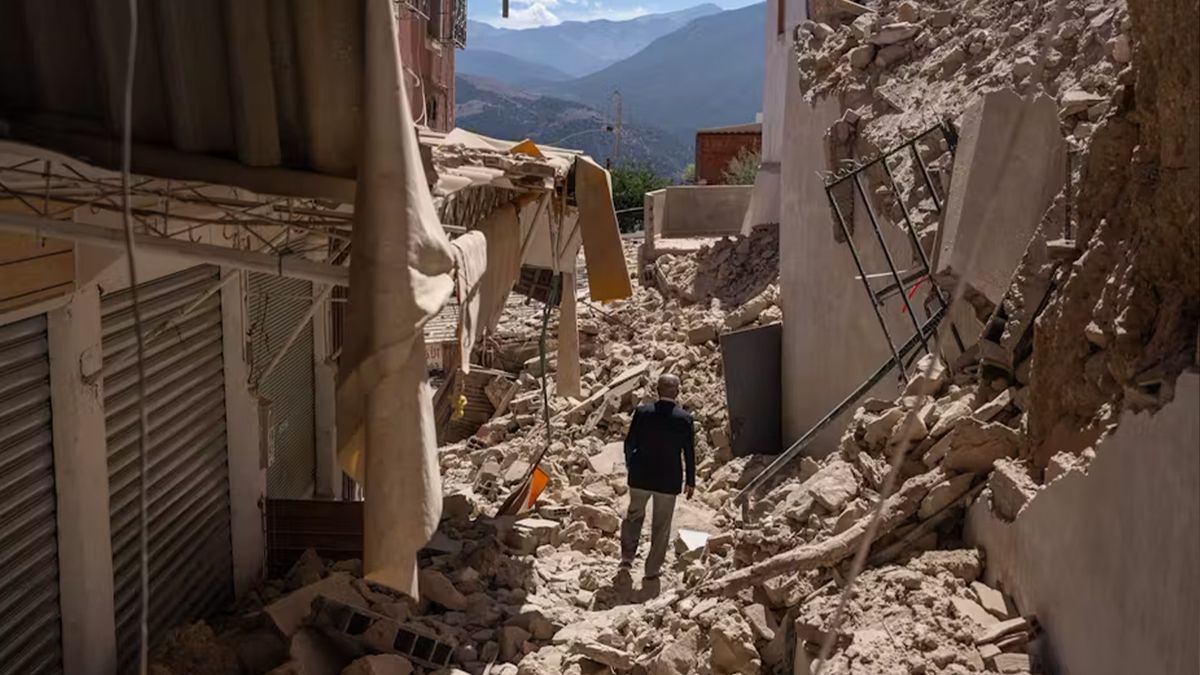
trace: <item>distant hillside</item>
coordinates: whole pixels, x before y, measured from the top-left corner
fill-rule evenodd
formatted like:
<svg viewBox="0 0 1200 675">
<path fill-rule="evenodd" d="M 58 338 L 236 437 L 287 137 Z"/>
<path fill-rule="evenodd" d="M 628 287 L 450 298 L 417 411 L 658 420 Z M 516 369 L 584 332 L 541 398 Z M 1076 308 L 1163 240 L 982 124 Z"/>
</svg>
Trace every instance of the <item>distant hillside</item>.
<svg viewBox="0 0 1200 675">
<path fill-rule="evenodd" d="M 474 51 L 488 51 L 506 54 L 526 62 L 551 66 L 573 77 L 588 75 L 637 52 L 658 38 L 677 30 L 696 18 L 721 12 L 721 8 L 713 4 L 703 4 L 691 8 L 662 14 L 652 14 L 625 21 L 598 20 L 585 22 L 569 21 L 556 25 L 516 30 L 499 28 L 479 22 L 468 21 L 467 48 L 458 54 L 460 59 Z M 487 73 L 472 72 L 489 76 L 504 82 L 519 83 L 524 80 L 506 76 L 503 72 Z M 758 40 L 761 49 L 761 35 Z"/>
<path fill-rule="evenodd" d="M 459 127 L 497 138 L 516 140 L 531 138 L 537 142 L 582 150 L 602 164 L 612 155 L 613 133 L 601 129 L 610 122 L 597 110 L 578 103 L 535 93 L 492 80 L 460 74 L 456 79 L 456 119 Z M 651 165 L 661 176 L 678 177 L 692 158 L 691 147 L 661 129 L 639 125 L 630 125 L 623 128 L 621 161 L 640 161 Z"/>
<path fill-rule="evenodd" d="M 764 3 L 699 18 L 653 42 L 632 56 L 592 74 L 572 81 L 548 84 L 538 89 L 550 95 L 574 99 L 591 106 L 607 110 L 613 90 L 620 90 L 627 118 L 636 123 L 657 127 L 673 133 L 683 142 L 691 145 L 697 128 L 751 122 L 761 107 L 764 72 L 764 27 L 766 7 Z"/>
<path fill-rule="evenodd" d="M 571 76 L 549 65 L 531 62 L 496 51 L 477 49 L 469 49 L 458 52 L 455 59 L 456 73 L 478 76 L 512 84 L 539 83 L 543 84 L 573 79 Z"/>
</svg>

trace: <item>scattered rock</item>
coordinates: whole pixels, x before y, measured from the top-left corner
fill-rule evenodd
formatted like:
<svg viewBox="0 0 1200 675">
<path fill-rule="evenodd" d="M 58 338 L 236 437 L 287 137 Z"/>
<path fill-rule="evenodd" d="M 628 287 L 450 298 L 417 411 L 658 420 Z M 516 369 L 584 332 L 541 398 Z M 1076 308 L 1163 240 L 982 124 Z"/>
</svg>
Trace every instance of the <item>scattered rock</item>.
<svg viewBox="0 0 1200 675">
<path fill-rule="evenodd" d="M 898 22 L 882 26 L 879 31 L 870 37 L 870 42 L 874 44 L 882 46 L 889 45 L 909 40 L 916 36 L 922 30 L 920 25 L 908 22 Z"/>
<path fill-rule="evenodd" d="M 419 589 L 422 599 L 428 600 L 451 610 L 466 610 L 468 602 L 465 596 L 457 590 L 452 581 L 439 571 L 429 568 L 420 569 L 418 576 Z"/>
<path fill-rule="evenodd" d="M 1008 521 L 1014 520 L 1027 503 L 1037 494 L 1038 487 L 1030 475 L 1029 468 L 1017 460 L 1001 460 L 996 462 L 987 484 L 991 492 L 993 511 L 1002 518 Z"/>
</svg>

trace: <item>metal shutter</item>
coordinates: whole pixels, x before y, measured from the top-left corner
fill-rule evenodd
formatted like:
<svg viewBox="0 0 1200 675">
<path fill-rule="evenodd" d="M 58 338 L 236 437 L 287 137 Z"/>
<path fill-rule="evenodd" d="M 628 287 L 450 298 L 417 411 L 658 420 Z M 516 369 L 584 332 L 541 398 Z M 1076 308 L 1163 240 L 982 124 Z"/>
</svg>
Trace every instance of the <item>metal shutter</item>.
<svg viewBox="0 0 1200 675">
<path fill-rule="evenodd" d="M 0 672 L 28 674 L 61 673 L 61 628 L 58 587 L 55 477 L 53 461 L 48 347 L 44 315 L 0 327 Z"/>
<path fill-rule="evenodd" d="M 247 317 L 252 349 L 251 382 L 258 382 L 258 397 L 270 402 L 270 419 L 272 439 L 267 476 L 267 496 L 276 499 L 311 498 L 315 485 L 315 423 L 313 345 L 313 332 L 311 319 L 277 365 L 261 383 L 258 377 L 269 365 L 311 306 L 312 286 L 310 282 L 252 273 L 250 277 Z"/>
<path fill-rule="evenodd" d="M 150 643 L 180 623 L 210 614 L 232 598 L 233 590 L 220 292 L 210 295 L 177 326 L 146 344 L 146 379 L 149 426 L 148 510 L 150 585 Z M 136 360 L 117 356 L 136 345 L 130 292 L 126 290 L 102 297 L 104 403 L 106 417 L 118 660 L 121 672 L 130 670 L 137 658 L 140 602 L 139 479 L 137 381 Z M 138 286 L 144 332 L 179 314 L 219 280 L 217 267 L 200 266 Z"/>
</svg>

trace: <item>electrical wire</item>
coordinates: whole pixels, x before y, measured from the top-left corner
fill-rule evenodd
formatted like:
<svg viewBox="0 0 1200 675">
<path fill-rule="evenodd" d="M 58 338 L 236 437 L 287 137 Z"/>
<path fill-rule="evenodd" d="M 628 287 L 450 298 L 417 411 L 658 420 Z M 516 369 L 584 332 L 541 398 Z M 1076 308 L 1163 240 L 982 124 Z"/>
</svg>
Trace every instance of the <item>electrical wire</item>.
<svg viewBox="0 0 1200 675">
<path fill-rule="evenodd" d="M 139 674 L 148 674 L 148 626 L 149 604 L 147 488 L 149 429 L 146 401 L 145 350 L 139 296 L 131 198 L 132 112 L 136 53 L 138 34 L 138 0 L 129 0 L 129 34 L 127 47 L 123 103 L 121 177 L 124 234 L 137 355 L 136 363 L 138 402 L 139 487 L 140 601 L 139 626 Z"/>
</svg>

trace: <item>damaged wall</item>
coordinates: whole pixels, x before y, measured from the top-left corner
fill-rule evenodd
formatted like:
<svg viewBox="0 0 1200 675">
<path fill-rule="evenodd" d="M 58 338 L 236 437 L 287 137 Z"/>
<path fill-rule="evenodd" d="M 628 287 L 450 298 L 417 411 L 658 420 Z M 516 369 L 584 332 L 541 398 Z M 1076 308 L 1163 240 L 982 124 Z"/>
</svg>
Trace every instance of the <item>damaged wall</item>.
<svg viewBox="0 0 1200 675">
<path fill-rule="evenodd" d="M 1013 596 L 1022 614 L 1036 614 L 1045 631 L 1044 657 L 1049 671 L 1070 675 L 1192 672 L 1200 658 L 1195 636 L 1200 633 L 1200 582 L 1195 573 L 1200 567 L 1200 446 L 1200 376 L 1192 372 L 1179 379 L 1176 400 L 1154 416 L 1126 414 L 1116 432 L 1099 445 L 1087 474 L 1073 470 L 1043 489 L 1010 525 L 993 516 L 985 498 L 978 501 L 969 513 L 967 538 L 987 550 L 987 575 Z"/>
<path fill-rule="evenodd" d="M 1194 65 L 1200 61 L 1200 44 L 1188 37 L 1200 30 L 1200 12 L 1194 2 L 1130 0 L 1129 9 L 1136 42 L 1131 70 L 1124 71 L 1107 116 L 1094 133 L 1092 147 L 1084 163 L 1078 205 L 1077 245 L 1081 252 L 1061 290 L 1037 323 L 1033 364 L 1030 429 L 1035 446 L 1043 446 L 1034 456 L 1043 467 L 1059 437 L 1120 409 L 1121 400 L 1136 405 L 1156 405 L 1169 396 L 1170 380 L 1193 358 L 1200 319 L 1200 228 L 1197 223 L 1200 176 L 1200 75 Z"/>
</svg>

